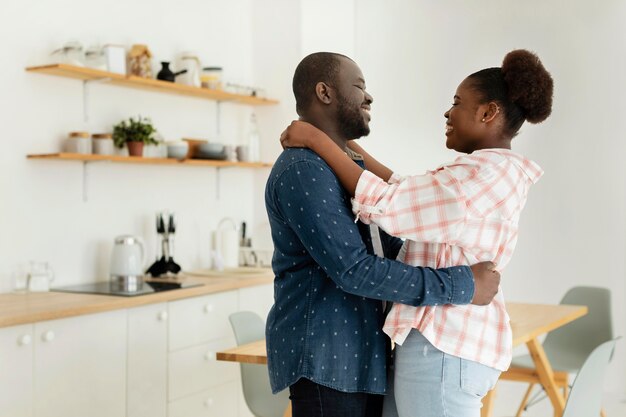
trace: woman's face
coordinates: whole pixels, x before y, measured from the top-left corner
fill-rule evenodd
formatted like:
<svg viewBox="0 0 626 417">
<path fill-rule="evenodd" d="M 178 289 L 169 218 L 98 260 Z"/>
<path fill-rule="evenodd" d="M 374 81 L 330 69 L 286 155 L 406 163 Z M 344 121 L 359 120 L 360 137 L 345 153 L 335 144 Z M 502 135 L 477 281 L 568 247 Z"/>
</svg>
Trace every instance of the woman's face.
<svg viewBox="0 0 626 417">
<path fill-rule="evenodd" d="M 445 134 L 447 138 L 446 143 L 447 148 L 464 153 L 470 153 L 479 148 L 479 144 L 484 138 L 485 131 L 484 128 L 485 123 L 481 121 L 483 117 L 482 111 L 476 91 L 471 86 L 471 82 L 466 78 L 458 87 L 453 99 L 453 103 L 450 109 L 443 114 L 447 120 Z"/>
</svg>

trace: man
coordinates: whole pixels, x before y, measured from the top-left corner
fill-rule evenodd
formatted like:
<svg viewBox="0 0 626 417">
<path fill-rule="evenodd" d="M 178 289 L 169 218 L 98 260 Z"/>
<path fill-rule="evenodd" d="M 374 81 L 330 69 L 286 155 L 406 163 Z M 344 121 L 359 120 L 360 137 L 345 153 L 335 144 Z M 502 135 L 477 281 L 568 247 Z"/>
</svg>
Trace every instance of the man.
<svg viewBox="0 0 626 417">
<path fill-rule="evenodd" d="M 278 158 L 268 180 L 265 198 L 275 249 L 272 265 L 275 273 L 275 303 L 267 318 L 266 335 L 270 379 L 274 393 L 290 387 L 293 417 L 315 416 L 340 417 L 380 416 L 385 389 L 389 342 L 381 330 L 384 322 L 382 299 L 412 305 L 489 303 L 497 291 L 500 276 L 489 262 L 476 265 L 441 269 L 413 268 L 394 260 L 402 244 L 400 240 L 353 220 L 350 201 L 329 166 L 309 149 L 286 149 Z M 321 129 L 360 164 L 359 158 L 346 147 L 347 141 L 369 134 L 370 106 L 374 99 L 366 92 L 364 77 L 355 62 L 345 56 L 331 53 L 315 53 L 303 59 L 294 73 L 293 86 L 299 118 Z"/>
</svg>

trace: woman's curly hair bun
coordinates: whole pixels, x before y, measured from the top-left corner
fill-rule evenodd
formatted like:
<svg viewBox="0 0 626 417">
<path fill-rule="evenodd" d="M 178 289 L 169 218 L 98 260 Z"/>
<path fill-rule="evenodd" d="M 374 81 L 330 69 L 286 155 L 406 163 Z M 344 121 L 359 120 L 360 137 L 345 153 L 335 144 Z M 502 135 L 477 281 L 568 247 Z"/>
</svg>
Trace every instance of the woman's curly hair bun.
<svg viewBox="0 0 626 417">
<path fill-rule="evenodd" d="M 553 80 L 550 74 L 544 67 L 537 55 L 527 50 L 521 49 L 511 51 L 505 56 L 501 69 L 505 82 L 507 85 L 509 99 L 521 108 L 527 121 L 534 123 L 538 123 L 544 121 L 551 113 L 553 97 Z"/>
</svg>

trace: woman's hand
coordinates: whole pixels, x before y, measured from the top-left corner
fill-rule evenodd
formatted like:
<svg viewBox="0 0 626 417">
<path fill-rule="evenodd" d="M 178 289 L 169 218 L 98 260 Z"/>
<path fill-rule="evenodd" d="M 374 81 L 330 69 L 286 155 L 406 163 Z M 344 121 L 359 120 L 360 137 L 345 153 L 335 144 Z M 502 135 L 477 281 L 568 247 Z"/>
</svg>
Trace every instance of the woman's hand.
<svg viewBox="0 0 626 417">
<path fill-rule="evenodd" d="M 282 133 L 280 139 L 281 144 L 283 148 L 297 147 L 302 148 L 310 148 L 312 142 L 317 137 L 325 134 L 314 126 L 306 122 L 294 120 Z"/>
</svg>

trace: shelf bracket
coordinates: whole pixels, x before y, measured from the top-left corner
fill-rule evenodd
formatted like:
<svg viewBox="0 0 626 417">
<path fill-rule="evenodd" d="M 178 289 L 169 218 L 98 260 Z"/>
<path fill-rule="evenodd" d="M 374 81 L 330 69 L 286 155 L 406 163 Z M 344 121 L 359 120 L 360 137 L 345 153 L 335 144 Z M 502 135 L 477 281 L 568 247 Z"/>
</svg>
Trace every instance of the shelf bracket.
<svg viewBox="0 0 626 417">
<path fill-rule="evenodd" d="M 92 83 L 103 83 L 111 81 L 111 78 L 105 77 L 104 78 L 92 79 L 83 80 L 83 119 L 86 124 L 89 120 L 89 85 Z"/>
<path fill-rule="evenodd" d="M 216 194 L 216 198 L 219 202 L 220 198 L 220 183 L 221 185 L 220 177 L 221 169 L 222 168 L 218 167 L 216 169 L 216 182 L 215 186 Z"/>
<path fill-rule="evenodd" d="M 82 199 L 84 203 L 88 202 L 88 163 L 87 161 L 83 161 L 82 166 Z"/>
<path fill-rule="evenodd" d="M 220 138 L 221 131 L 221 127 L 220 123 L 221 119 L 221 101 L 217 101 L 216 104 L 216 112 L 215 110 L 216 117 L 215 124 L 216 134 L 216 138 Z"/>
</svg>

